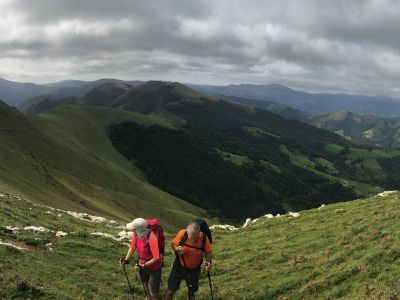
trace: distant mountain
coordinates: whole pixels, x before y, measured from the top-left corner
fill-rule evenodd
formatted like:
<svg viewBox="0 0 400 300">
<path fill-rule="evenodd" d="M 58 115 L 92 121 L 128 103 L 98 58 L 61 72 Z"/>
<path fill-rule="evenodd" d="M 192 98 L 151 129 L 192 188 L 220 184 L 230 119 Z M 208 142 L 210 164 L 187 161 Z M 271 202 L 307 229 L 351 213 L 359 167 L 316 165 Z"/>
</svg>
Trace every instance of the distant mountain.
<svg viewBox="0 0 400 300">
<path fill-rule="evenodd" d="M 322 114 L 337 111 L 349 111 L 360 114 L 368 114 L 383 117 L 395 117 L 400 116 L 400 99 L 380 96 L 373 97 L 358 95 L 321 93 L 315 94 L 308 93 L 291 89 L 283 85 L 276 84 L 264 85 L 241 84 L 239 85 L 220 86 L 200 85 L 189 85 L 192 89 L 205 93 L 220 96 L 224 96 L 235 97 L 239 99 L 251 99 L 253 106 L 261 107 L 262 106 L 254 101 L 259 100 L 291 107 L 309 114 Z M 124 81 L 113 79 L 101 79 L 93 81 L 67 80 L 49 84 L 39 85 L 28 83 L 20 83 L 3 80 L 0 80 L 0 95 L 9 105 L 19 105 L 25 109 L 28 107 L 27 103 L 31 103 L 34 97 L 46 95 L 45 101 L 70 97 L 81 97 L 87 93 L 95 87 L 108 82 L 122 82 L 134 86 L 142 84 L 142 81 Z M 305 120 L 298 113 L 288 112 L 285 108 L 282 112 L 280 108 L 269 105 L 262 108 L 277 112 L 283 116 L 287 115 L 294 119 Z"/>
<path fill-rule="evenodd" d="M 315 114 L 319 114 L 345 110 L 361 114 L 370 114 L 382 117 L 395 117 L 400 116 L 400 99 L 380 96 L 371 97 L 369 96 L 341 94 L 333 94 L 323 93 L 313 94 L 294 90 L 282 85 L 275 84 L 267 85 L 260 85 L 242 84 L 240 85 L 218 86 L 211 86 L 191 85 L 193 89 L 206 93 L 258 100 L 267 101 L 287 105 L 305 112 Z"/>
<path fill-rule="evenodd" d="M 312 118 L 312 124 L 318 127 L 327 129 L 335 132 L 359 144 L 370 145 L 370 146 L 386 148 L 400 148 L 400 118 L 380 118 L 368 115 L 359 115 L 349 112 L 341 111 L 343 112 L 336 112 L 323 115 Z"/>
<path fill-rule="evenodd" d="M 132 88 L 132 86 L 123 82 L 113 82 L 109 81 L 109 82 L 102 83 L 93 87 L 77 101 L 77 103 L 92 106 L 108 106 L 115 99 L 126 93 L 126 92 Z"/>
<path fill-rule="evenodd" d="M 0 98 L 6 101 L 10 105 L 14 106 L 18 104 L 25 99 L 33 97 L 38 95 L 43 94 L 48 92 L 50 88 L 43 86 L 31 83 L 24 83 L 14 82 L 3 79 L 0 78 Z"/>
<path fill-rule="evenodd" d="M 85 85 L 79 88 L 79 93 L 75 93 L 76 96 L 63 97 L 59 94 L 53 94 L 37 96 L 23 103 L 19 107 L 22 111 L 30 113 L 40 113 L 50 108 L 68 104 L 78 104 L 92 106 L 99 106 L 115 108 L 119 108 L 145 114 L 159 110 L 164 110 L 164 105 L 171 102 L 175 103 L 181 100 L 186 100 L 197 101 L 202 95 L 179 83 L 155 81 L 151 81 L 135 86 L 133 86 L 122 81 L 114 80 L 99 80 Z"/>
<path fill-rule="evenodd" d="M 63 97 L 57 98 L 53 98 L 56 96 L 53 94 L 43 94 L 45 95 L 40 95 L 32 98 L 26 101 L 25 101 L 18 105 L 18 109 L 25 113 L 35 114 L 43 112 L 52 108 L 64 105 L 72 104 L 76 104 L 79 98 L 72 96 Z"/>
<path fill-rule="evenodd" d="M 113 79 L 102 79 L 94 81 L 66 80 L 53 83 L 45 84 L 23 83 L 10 81 L 0 78 L 0 98 L 9 105 L 14 106 L 20 106 L 26 108 L 28 104 L 22 102 L 33 103 L 33 98 L 40 99 L 38 98 L 57 99 L 69 97 L 79 97 L 85 94 L 95 87 L 107 82 L 124 82 L 127 84 L 134 86 L 143 83 L 140 81 L 124 81 Z"/>
<path fill-rule="evenodd" d="M 283 117 L 287 119 L 300 121 L 301 122 L 308 123 L 311 116 L 304 112 L 293 108 L 286 105 L 276 103 L 264 100 L 264 101 L 260 100 L 248 99 L 231 96 L 225 96 L 224 99 L 229 100 L 240 103 L 246 104 L 246 105 L 267 110 Z"/>
<path fill-rule="evenodd" d="M 129 83 L 124 81 L 112 79 L 101 79 L 92 82 L 76 81 L 65 81 L 60 83 L 52 84 L 52 88 L 56 88 L 51 93 L 40 95 L 26 100 L 18 105 L 18 107 L 21 111 L 29 113 L 39 113 L 51 108 L 68 104 L 83 104 L 93 106 L 107 106 L 108 102 L 100 103 L 102 98 L 107 97 L 114 99 L 118 95 L 120 95 L 117 90 L 123 90 L 125 91 L 133 86 L 140 84 L 140 81 L 129 81 Z"/>
</svg>

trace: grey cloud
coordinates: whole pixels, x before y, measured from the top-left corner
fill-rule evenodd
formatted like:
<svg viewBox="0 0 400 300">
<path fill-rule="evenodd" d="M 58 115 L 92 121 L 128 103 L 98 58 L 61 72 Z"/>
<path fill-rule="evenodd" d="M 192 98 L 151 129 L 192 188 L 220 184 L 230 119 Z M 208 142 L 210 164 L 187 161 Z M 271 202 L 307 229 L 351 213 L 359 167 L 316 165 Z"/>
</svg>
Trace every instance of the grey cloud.
<svg viewBox="0 0 400 300">
<path fill-rule="evenodd" d="M 0 20 L 0 49 L 2 73 L 10 78 L 25 76 L 22 80 L 37 78 L 50 81 L 61 76 L 76 77 L 76 78 L 122 76 L 126 79 L 143 79 L 158 78 L 174 80 L 198 81 L 214 84 L 237 83 L 266 83 L 277 82 L 311 90 L 325 89 L 354 92 L 391 94 L 397 87 L 396 83 L 400 78 L 400 42 L 397 31 L 400 25 L 400 3 L 395 1 L 341 0 L 336 1 L 320 0 L 290 0 L 274 1 L 256 0 L 249 2 L 237 0 L 204 1 L 170 0 L 146 1 L 121 0 L 117 1 L 99 0 L 39 0 L 31 1 L 15 0 L 9 2 L 9 11 L 21 17 L 15 27 L 8 32 Z M 40 76 L 35 76 L 39 60 L 43 68 Z M 12 70 L 13 63 L 24 66 L 25 70 Z M 55 76 L 49 76 L 53 70 Z"/>
</svg>

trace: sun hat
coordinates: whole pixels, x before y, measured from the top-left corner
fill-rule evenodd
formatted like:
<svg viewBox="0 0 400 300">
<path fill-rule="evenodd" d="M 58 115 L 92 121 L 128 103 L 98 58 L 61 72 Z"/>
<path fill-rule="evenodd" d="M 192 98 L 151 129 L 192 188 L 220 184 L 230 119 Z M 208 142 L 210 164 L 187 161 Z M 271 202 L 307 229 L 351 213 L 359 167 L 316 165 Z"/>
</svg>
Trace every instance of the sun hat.
<svg viewBox="0 0 400 300">
<path fill-rule="evenodd" d="M 131 231 L 136 229 L 136 233 L 139 239 L 142 239 L 147 233 L 148 232 L 147 227 L 147 223 L 145 219 L 141 218 L 136 218 L 131 222 L 126 225 L 126 228 Z"/>
</svg>

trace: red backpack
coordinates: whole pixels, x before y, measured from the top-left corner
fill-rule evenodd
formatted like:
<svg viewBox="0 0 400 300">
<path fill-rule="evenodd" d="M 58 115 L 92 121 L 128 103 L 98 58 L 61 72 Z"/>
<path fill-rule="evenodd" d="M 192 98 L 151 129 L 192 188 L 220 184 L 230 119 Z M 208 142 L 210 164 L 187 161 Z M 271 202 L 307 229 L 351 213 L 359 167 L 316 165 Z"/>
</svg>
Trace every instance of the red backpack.
<svg viewBox="0 0 400 300">
<path fill-rule="evenodd" d="M 146 219 L 147 224 L 147 228 L 148 228 L 150 232 L 152 232 L 156 235 L 158 242 L 158 246 L 160 255 L 164 256 L 165 242 L 165 237 L 163 228 L 161 225 L 159 220 L 157 219 Z"/>
</svg>

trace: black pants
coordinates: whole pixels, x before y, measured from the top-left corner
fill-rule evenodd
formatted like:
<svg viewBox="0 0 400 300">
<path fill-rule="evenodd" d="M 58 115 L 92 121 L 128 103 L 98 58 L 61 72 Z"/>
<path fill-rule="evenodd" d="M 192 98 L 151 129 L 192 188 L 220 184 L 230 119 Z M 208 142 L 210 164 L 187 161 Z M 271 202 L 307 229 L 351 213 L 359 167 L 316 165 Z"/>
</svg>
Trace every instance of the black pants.
<svg viewBox="0 0 400 300">
<path fill-rule="evenodd" d="M 195 269 L 186 269 L 180 264 L 179 259 L 175 259 L 168 281 L 168 289 L 171 291 L 176 292 L 179 288 L 181 281 L 184 280 L 189 288 L 190 292 L 193 293 L 197 291 L 199 287 L 199 281 L 201 269 L 200 266 Z"/>
<path fill-rule="evenodd" d="M 141 268 L 140 267 L 139 272 L 140 277 L 143 282 L 148 282 L 150 291 L 153 294 L 158 294 L 160 293 L 160 289 L 161 277 L 162 268 L 154 270 L 143 269 Z"/>
</svg>

